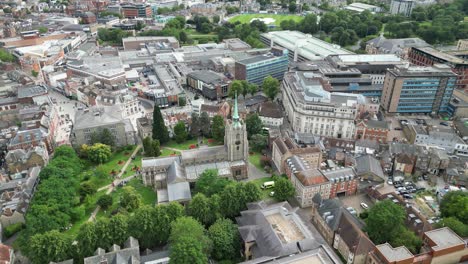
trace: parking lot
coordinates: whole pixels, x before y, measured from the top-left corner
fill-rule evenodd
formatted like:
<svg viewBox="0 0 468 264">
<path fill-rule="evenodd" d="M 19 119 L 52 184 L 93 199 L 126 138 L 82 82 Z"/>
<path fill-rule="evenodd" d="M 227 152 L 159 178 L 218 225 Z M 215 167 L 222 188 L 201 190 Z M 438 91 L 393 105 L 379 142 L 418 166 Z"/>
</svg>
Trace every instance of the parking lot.
<svg viewBox="0 0 468 264">
<path fill-rule="evenodd" d="M 339 197 L 339 198 L 342 202 L 343 203 L 345 208 L 352 207 L 356 210 L 358 214 L 359 214 L 364 211 L 360 204 L 363 203 L 367 204 L 370 208 L 373 204 L 366 194 L 358 194 L 358 195 Z"/>
</svg>

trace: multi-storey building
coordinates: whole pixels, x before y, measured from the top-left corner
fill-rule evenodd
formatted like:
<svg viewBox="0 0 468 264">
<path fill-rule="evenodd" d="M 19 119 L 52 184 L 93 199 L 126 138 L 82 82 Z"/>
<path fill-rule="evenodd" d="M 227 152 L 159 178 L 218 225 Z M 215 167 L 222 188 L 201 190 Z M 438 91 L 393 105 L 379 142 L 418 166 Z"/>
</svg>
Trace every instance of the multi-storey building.
<svg viewBox="0 0 468 264">
<path fill-rule="evenodd" d="M 152 16 L 152 9 L 150 5 L 139 3 L 135 4 L 129 3 L 121 6 L 123 15 L 126 18 L 137 18 L 135 17 L 151 18 Z"/>
<path fill-rule="evenodd" d="M 231 81 L 227 78 L 221 74 L 208 70 L 209 71 L 203 70 L 201 71 L 197 71 L 187 74 L 187 85 L 204 96 L 212 100 L 218 100 L 228 95 L 229 86 Z"/>
<path fill-rule="evenodd" d="M 284 75 L 288 68 L 288 51 L 285 49 L 277 47 L 273 47 L 270 54 L 260 55 L 235 62 L 235 78 L 239 80 L 246 80 L 251 83 L 262 85 L 264 78 L 270 75 L 278 80 L 282 80 Z"/>
<path fill-rule="evenodd" d="M 322 161 L 322 153 L 319 147 L 306 147 L 306 148 L 298 146 L 291 138 L 288 137 L 284 139 L 282 138 L 276 138 L 272 144 L 272 161 L 276 168 L 280 173 L 285 173 L 291 179 L 292 169 L 288 165 L 286 161 L 293 156 L 296 156 L 308 164 L 309 168 L 319 168 Z"/>
<path fill-rule="evenodd" d="M 358 105 L 365 102 L 364 96 L 356 94 L 332 93 L 324 90 L 319 78 L 311 72 L 305 72 L 297 71 L 286 73 L 283 81 L 282 98 L 286 116 L 291 124 L 294 131 L 323 136 L 349 139 L 354 137 L 355 131 L 355 118 L 357 114 Z"/>
<path fill-rule="evenodd" d="M 420 113 L 435 114 L 448 112 L 449 102 L 456 84 L 456 76 L 446 65 L 434 65 L 434 67 L 418 67 L 412 66 L 396 68 L 388 71 L 386 75 L 381 101 L 383 109 L 389 113 Z"/>
<path fill-rule="evenodd" d="M 409 61 L 413 64 L 423 66 L 432 66 L 435 64 L 444 64 L 449 66 L 452 70 L 452 71 L 458 75 L 457 88 L 464 88 L 468 87 L 468 61 L 450 54 L 444 53 L 435 49 L 430 47 L 426 47 L 420 48 L 412 47 L 408 55 Z"/>
<path fill-rule="evenodd" d="M 390 13 L 395 15 L 396 14 L 400 14 L 404 16 L 410 16 L 413 9 L 416 5 L 416 2 L 412 0 L 392 0 L 390 6 Z"/>
</svg>

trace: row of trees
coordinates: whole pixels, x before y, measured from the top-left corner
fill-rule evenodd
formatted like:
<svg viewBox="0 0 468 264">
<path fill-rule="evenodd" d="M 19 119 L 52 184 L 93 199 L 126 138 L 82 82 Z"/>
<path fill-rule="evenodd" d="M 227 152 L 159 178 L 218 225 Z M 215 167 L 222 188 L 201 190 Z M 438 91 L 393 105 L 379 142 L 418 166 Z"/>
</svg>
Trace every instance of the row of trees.
<svg viewBox="0 0 468 264">
<path fill-rule="evenodd" d="M 33 198 L 26 218 L 27 225 L 18 240 L 22 252 L 33 260 L 37 260 L 33 257 L 43 254 L 47 254 L 44 249 L 44 245 L 50 246 L 54 243 L 39 243 L 33 244 L 32 242 L 37 240 L 32 239 L 35 235 L 39 235 L 52 230 L 57 234 L 70 226 L 74 222 L 80 219 L 84 216 L 84 208 L 80 207 L 76 207 L 80 200 L 77 192 L 79 187 L 77 175 L 81 172 L 82 168 L 81 162 L 73 149 L 68 146 L 61 146 L 55 149 L 54 157 L 47 166 L 42 169 L 39 176 L 41 180 Z M 49 263 L 42 261 L 34 261 L 34 263 Z M 49 239 L 52 235 L 42 238 L 45 240 Z M 61 247 L 64 243 L 59 243 L 55 246 Z M 41 248 L 41 254 L 37 252 Z"/>
<path fill-rule="evenodd" d="M 245 80 L 234 80 L 231 84 L 229 92 L 229 97 L 234 98 L 236 93 L 239 97 L 241 94 L 245 98 L 247 94 L 255 95 L 259 89 L 257 85 L 249 83 Z M 263 81 L 261 88 L 267 97 L 272 100 L 274 99 L 280 90 L 280 85 L 279 81 L 271 76 L 267 76 Z"/>
<path fill-rule="evenodd" d="M 117 28 L 108 29 L 106 28 L 99 28 L 98 31 L 98 36 L 99 40 L 107 42 L 111 44 L 122 45 L 122 39 L 131 36 L 131 33 Z"/>
</svg>

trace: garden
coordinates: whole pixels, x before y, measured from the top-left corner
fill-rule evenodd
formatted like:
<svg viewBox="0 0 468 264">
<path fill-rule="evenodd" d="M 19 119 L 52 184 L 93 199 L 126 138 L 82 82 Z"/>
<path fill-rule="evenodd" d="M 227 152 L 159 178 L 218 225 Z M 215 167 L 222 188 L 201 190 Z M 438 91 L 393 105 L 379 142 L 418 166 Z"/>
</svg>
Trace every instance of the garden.
<svg viewBox="0 0 468 264">
<path fill-rule="evenodd" d="M 272 23 L 273 23 L 278 27 L 279 27 L 282 21 L 289 20 L 293 20 L 296 22 L 300 22 L 304 17 L 297 15 L 293 15 L 271 14 L 242 14 L 236 16 L 229 19 L 229 22 L 234 23 L 238 21 L 242 23 L 247 23 L 247 24 L 251 23 L 252 19 L 256 18 L 271 19 Z"/>
</svg>

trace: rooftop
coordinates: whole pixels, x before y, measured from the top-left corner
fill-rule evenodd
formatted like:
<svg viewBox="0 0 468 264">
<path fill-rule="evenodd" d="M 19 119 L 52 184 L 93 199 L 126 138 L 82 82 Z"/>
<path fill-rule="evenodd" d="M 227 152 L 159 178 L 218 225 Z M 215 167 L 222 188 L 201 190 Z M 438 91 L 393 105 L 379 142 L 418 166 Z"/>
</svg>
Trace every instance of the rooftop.
<svg viewBox="0 0 468 264">
<path fill-rule="evenodd" d="M 466 61 L 458 57 L 442 52 L 431 47 L 423 47 L 419 48 L 414 48 L 412 49 L 418 50 L 425 53 L 430 55 L 441 59 L 454 64 L 468 64 L 468 61 Z"/>
<path fill-rule="evenodd" d="M 446 228 L 442 228 L 426 232 L 425 233 L 426 236 L 430 239 L 437 245 L 432 248 L 435 250 L 437 250 L 462 244 L 466 243 L 456 234 L 449 228 L 445 227 Z"/>
<path fill-rule="evenodd" d="M 388 72 L 396 76 L 403 77 L 419 77 L 434 76 L 455 77 L 457 74 L 453 73 L 449 67 L 445 65 L 436 64 L 432 67 L 420 66 L 405 66 L 399 67 L 392 69 L 388 69 Z"/>
<path fill-rule="evenodd" d="M 314 37 L 308 34 L 306 34 L 296 31 L 274 31 L 270 32 L 261 34 L 261 36 L 271 40 L 272 38 L 276 44 L 293 51 L 299 48 L 299 54 L 305 58 L 309 60 L 313 60 L 322 59 L 329 55 L 338 54 L 353 54 L 353 53 L 335 44 L 331 44 Z"/>
<path fill-rule="evenodd" d="M 382 255 L 390 262 L 394 262 L 412 258 L 414 257 L 412 253 L 404 246 L 396 247 L 398 248 L 394 248 L 388 243 L 384 243 L 386 244 L 378 245 L 376 246 L 377 250 L 379 250 Z"/>
<path fill-rule="evenodd" d="M 43 95 L 47 93 L 47 89 L 45 86 L 35 85 L 30 85 L 28 86 L 22 86 L 18 88 L 18 98 L 27 98 L 36 96 Z"/>
<path fill-rule="evenodd" d="M 210 70 L 203 70 L 199 71 L 195 71 L 188 74 L 190 77 L 201 81 L 208 84 L 214 84 L 222 82 L 225 78 L 224 76 L 220 74 Z"/>
<path fill-rule="evenodd" d="M 75 114 L 74 125 L 74 129 L 82 129 L 102 126 L 103 125 L 120 123 L 123 122 L 123 119 L 120 112 L 115 111 L 116 107 L 94 107 L 86 111 L 84 110 L 78 110 Z"/>
</svg>

